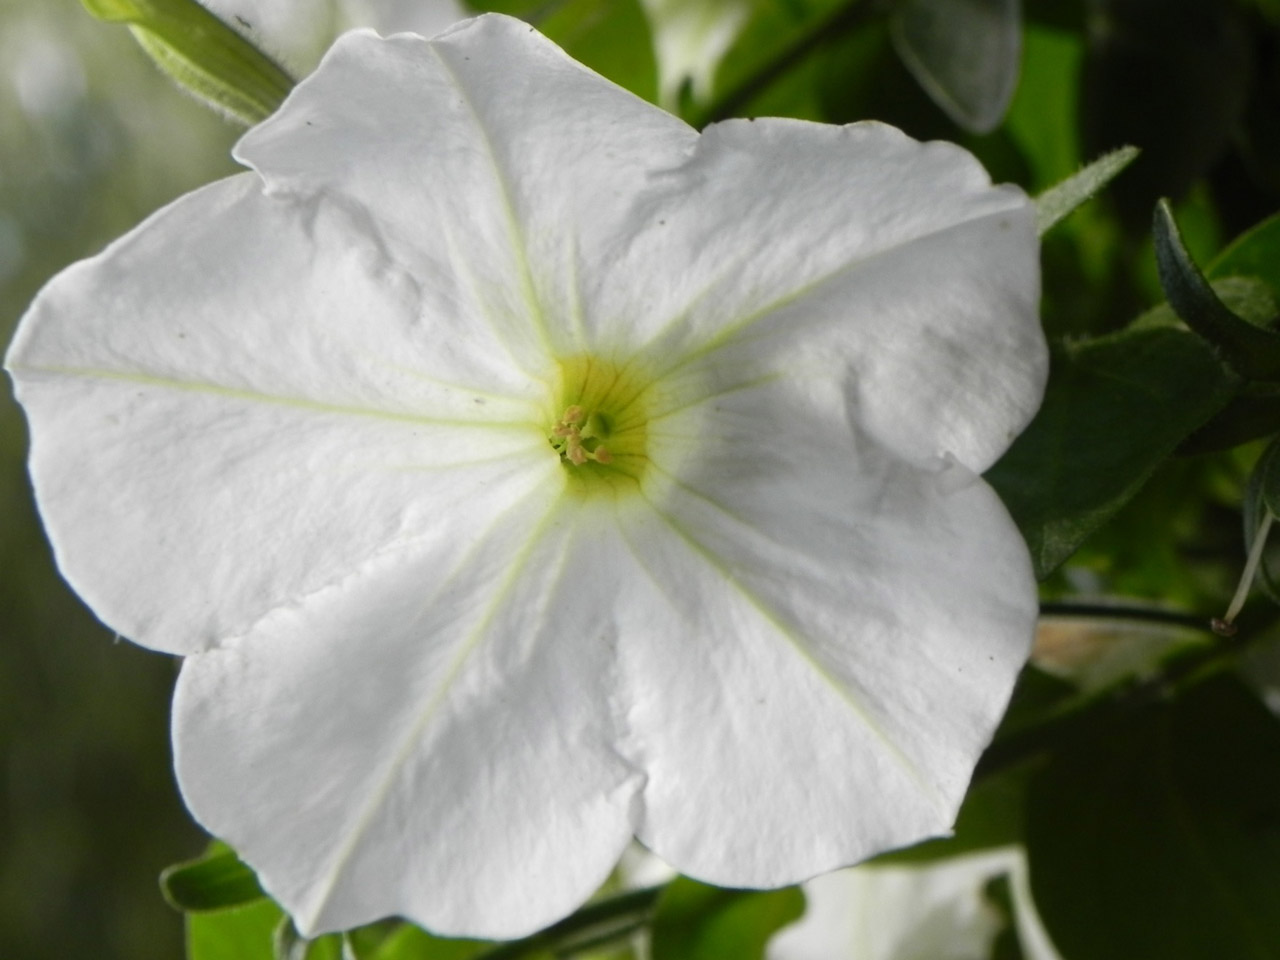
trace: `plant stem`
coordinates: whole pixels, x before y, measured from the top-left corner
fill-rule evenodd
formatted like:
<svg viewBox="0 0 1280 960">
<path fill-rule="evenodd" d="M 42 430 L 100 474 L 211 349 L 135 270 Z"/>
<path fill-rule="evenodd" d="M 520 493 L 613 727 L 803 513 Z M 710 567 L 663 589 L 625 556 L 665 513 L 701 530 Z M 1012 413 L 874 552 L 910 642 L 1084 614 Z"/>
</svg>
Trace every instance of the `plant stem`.
<svg viewBox="0 0 1280 960">
<path fill-rule="evenodd" d="M 1040 604 L 1040 615 L 1046 617 L 1072 617 L 1108 620 L 1130 620 L 1170 626 L 1178 626 L 1205 632 L 1212 632 L 1211 619 L 1193 614 L 1152 607 L 1123 604 L 1118 605 L 1090 603 L 1051 602 Z"/>
<path fill-rule="evenodd" d="M 747 104 L 801 62 L 813 51 L 829 40 L 857 26 L 872 12 L 873 4 L 866 0 L 849 0 L 799 34 L 789 45 L 780 50 L 752 74 L 742 79 L 737 85 L 718 96 L 699 114 L 695 114 L 692 125 L 700 129 L 711 123 L 734 116 Z"/>
</svg>

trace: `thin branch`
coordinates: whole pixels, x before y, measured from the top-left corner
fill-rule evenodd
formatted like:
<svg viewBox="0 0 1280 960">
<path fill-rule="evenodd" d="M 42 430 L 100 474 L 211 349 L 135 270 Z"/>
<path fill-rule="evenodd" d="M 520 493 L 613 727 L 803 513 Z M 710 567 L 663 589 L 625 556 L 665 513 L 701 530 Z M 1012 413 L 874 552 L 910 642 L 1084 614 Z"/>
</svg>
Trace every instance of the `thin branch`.
<svg viewBox="0 0 1280 960">
<path fill-rule="evenodd" d="M 1213 632 L 1211 618 L 1183 612 L 1154 607 L 1126 604 L 1075 603 L 1071 602 L 1051 602 L 1040 604 L 1041 617 L 1084 618 L 1106 620 L 1129 620 L 1169 626 L 1176 626 L 1204 632 Z"/>
</svg>

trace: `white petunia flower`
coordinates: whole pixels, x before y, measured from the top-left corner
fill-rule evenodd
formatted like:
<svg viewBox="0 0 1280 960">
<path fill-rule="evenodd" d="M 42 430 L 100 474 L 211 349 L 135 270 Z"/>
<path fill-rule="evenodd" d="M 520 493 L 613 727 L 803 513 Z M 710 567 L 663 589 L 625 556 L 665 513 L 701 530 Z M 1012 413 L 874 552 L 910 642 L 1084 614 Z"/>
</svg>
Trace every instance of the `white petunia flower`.
<svg viewBox="0 0 1280 960">
<path fill-rule="evenodd" d="M 988 882 L 1003 877 L 1008 879 L 1016 938 L 1024 960 L 1061 960 L 1032 901 L 1025 852 L 1013 845 L 916 866 L 862 866 L 821 876 L 803 885 L 807 903 L 805 916 L 773 937 L 766 948 L 766 960 L 989 960 L 995 939 L 1005 922 L 985 894 Z"/>
<path fill-rule="evenodd" d="M 1037 601 L 1027 550 L 997 497 L 979 477 L 1035 412 L 1045 375 L 1033 207 L 1018 189 L 993 186 L 970 154 L 871 123 L 839 128 L 786 120 L 729 121 L 699 133 L 579 66 L 522 22 L 486 15 L 428 40 L 348 33 L 275 116 L 245 135 L 236 156 L 254 170 L 190 194 L 47 286 L 24 319 L 6 361 L 32 425 L 31 474 L 62 572 L 107 625 L 147 647 L 186 655 L 172 720 L 181 789 L 196 818 L 239 850 L 307 934 L 401 914 L 445 934 L 522 935 L 575 909 L 606 876 L 633 835 L 682 872 L 722 886 L 786 885 L 948 828 L 1030 645 Z"/>
<path fill-rule="evenodd" d="M 710 98 L 716 69 L 746 24 L 752 11 L 752 0 L 641 0 L 651 27 L 659 77 L 659 100 L 665 107 L 678 107 L 682 89 L 688 83 L 695 100 L 704 101 Z"/>
</svg>

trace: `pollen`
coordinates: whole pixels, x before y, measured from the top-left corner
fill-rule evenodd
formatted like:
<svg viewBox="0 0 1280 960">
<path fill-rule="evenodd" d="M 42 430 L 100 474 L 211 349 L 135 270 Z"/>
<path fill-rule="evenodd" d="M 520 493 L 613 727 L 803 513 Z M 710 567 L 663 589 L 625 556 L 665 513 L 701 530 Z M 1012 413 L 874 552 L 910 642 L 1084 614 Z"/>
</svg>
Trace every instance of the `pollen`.
<svg viewBox="0 0 1280 960">
<path fill-rule="evenodd" d="M 649 395 L 652 379 L 633 368 L 591 355 L 577 355 L 558 362 L 550 399 L 547 435 L 550 446 L 559 456 L 574 491 L 582 494 L 619 493 L 637 489 L 648 466 L 648 441 Z"/>
</svg>

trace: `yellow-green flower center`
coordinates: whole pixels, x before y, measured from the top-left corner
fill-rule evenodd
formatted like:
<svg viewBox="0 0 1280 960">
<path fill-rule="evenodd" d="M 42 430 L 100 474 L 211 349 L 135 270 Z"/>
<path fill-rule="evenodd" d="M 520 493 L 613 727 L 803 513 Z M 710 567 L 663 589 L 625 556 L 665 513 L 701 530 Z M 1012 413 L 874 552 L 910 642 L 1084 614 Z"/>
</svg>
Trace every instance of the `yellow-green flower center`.
<svg viewBox="0 0 1280 960">
<path fill-rule="evenodd" d="M 634 370 L 591 355 L 578 355 L 561 360 L 552 396 L 550 422 L 547 431 L 549 441 L 569 475 L 572 490 L 578 494 L 619 493 L 637 489 L 648 464 L 648 432 L 649 404 L 647 396 L 652 379 Z"/>
</svg>

